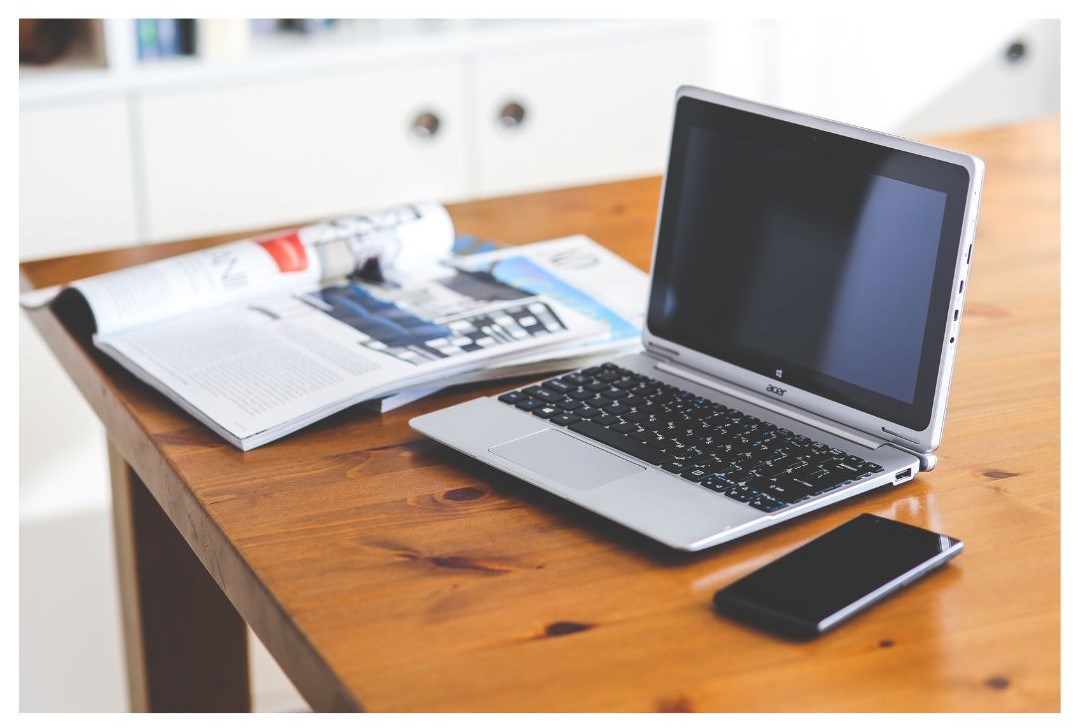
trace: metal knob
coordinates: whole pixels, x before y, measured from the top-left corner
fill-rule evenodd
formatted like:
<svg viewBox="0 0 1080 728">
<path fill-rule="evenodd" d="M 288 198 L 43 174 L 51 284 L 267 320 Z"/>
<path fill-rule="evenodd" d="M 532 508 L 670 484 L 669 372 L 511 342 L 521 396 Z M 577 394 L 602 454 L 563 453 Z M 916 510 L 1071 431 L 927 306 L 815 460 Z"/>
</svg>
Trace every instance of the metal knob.
<svg viewBox="0 0 1080 728">
<path fill-rule="evenodd" d="M 441 121 L 435 113 L 428 111 L 419 114 L 413 122 L 411 129 L 412 134 L 417 138 L 426 140 L 435 137 L 438 132 L 441 125 Z"/>
<path fill-rule="evenodd" d="M 1027 56 L 1027 48 L 1025 43 L 1021 40 L 1014 40 L 1006 49 L 1004 55 L 1007 62 L 1014 64 L 1021 62 Z"/>
<path fill-rule="evenodd" d="M 510 101 L 503 106 L 499 113 L 498 119 L 500 124 L 507 129 L 515 129 L 522 125 L 527 115 L 525 107 L 521 104 L 515 101 Z"/>
</svg>

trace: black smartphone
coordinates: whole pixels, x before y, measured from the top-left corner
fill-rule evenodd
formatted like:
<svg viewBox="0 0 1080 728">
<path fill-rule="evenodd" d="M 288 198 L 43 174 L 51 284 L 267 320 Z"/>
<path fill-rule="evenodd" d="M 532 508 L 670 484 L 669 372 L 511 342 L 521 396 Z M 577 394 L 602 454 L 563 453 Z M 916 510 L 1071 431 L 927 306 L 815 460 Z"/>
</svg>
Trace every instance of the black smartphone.
<svg viewBox="0 0 1080 728">
<path fill-rule="evenodd" d="M 786 636 L 807 639 L 821 634 L 948 561 L 962 551 L 963 543 L 959 540 L 918 527 L 870 514 L 864 514 L 826 533 L 715 593 L 713 605 L 724 614 Z"/>
</svg>

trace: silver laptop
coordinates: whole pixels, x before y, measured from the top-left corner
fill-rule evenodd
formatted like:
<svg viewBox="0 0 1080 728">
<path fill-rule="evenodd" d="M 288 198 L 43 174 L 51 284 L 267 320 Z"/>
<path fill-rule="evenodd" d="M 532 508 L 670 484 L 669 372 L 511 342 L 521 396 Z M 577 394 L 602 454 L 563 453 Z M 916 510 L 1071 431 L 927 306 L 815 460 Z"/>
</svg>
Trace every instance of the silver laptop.
<svg viewBox="0 0 1080 728">
<path fill-rule="evenodd" d="M 976 157 L 686 86 L 677 92 L 668 166 L 661 195 L 642 353 L 414 418 L 411 427 L 442 443 L 672 547 L 692 551 L 714 546 L 879 487 L 900 485 L 935 465 L 934 453 L 940 442 L 975 231 L 984 164 Z"/>
</svg>

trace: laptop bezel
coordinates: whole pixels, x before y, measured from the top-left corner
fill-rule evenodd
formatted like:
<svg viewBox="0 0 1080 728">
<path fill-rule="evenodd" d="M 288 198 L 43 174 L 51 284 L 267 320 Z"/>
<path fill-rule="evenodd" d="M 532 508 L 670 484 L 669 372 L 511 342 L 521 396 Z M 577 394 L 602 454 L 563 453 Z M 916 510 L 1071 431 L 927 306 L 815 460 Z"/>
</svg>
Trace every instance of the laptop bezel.
<svg viewBox="0 0 1080 728">
<path fill-rule="evenodd" d="M 889 442 L 909 451 L 926 454 L 934 451 L 940 443 L 963 309 L 963 295 L 959 288 L 970 266 L 969 246 L 973 246 L 980 191 L 985 167 L 977 157 L 813 116 L 771 106 L 692 86 L 682 86 L 676 93 L 669 150 L 674 146 L 680 100 L 687 97 L 763 116 L 958 165 L 966 169 L 969 178 L 960 233 L 956 248 L 949 306 L 946 315 L 958 309 L 957 319 L 946 323 L 938 352 L 938 366 L 929 422 L 925 429 L 917 430 L 785 383 L 782 396 L 774 392 L 779 380 L 711 356 L 654 333 L 646 321 L 642 337 L 645 348 L 683 366 L 774 401 L 778 409 L 798 409 L 814 417 L 823 418 L 862 432 L 878 440 Z M 655 271 L 671 159 L 664 175 L 654 236 L 651 271 Z"/>
</svg>

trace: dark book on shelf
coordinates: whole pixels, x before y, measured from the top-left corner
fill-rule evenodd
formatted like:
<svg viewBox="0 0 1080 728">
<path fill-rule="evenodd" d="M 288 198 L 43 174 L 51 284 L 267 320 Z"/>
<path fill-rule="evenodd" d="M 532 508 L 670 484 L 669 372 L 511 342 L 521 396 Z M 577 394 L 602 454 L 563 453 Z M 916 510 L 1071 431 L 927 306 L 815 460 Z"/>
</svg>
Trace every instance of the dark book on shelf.
<svg viewBox="0 0 1080 728">
<path fill-rule="evenodd" d="M 194 19 L 175 19 L 177 26 L 178 54 L 187 56 L 195 54 L 196 44 L 195 28 L 196 24 Z"/>
</svg>

